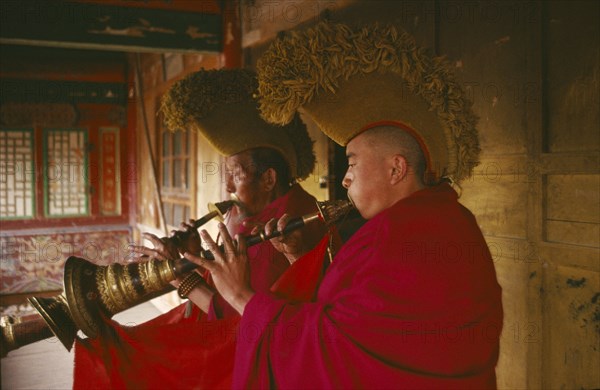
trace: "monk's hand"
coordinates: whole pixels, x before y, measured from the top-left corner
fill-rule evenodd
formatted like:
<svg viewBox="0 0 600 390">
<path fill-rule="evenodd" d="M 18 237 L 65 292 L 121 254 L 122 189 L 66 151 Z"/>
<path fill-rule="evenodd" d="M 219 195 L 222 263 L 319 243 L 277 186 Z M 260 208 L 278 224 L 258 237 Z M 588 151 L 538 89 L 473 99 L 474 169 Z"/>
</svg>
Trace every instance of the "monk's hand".
<svg viewBox="0 0 600 390">
<path fill-rule="evenodd" d="M 202 249 L 201 243 L 201 239 L 197 229 L 193 227 L 194 220 L 189 220 L 188 224 L 187 222 L 182 222 L 178 231 L 173 231 L 171 235 L 177 237 L 176 242 L 178 251 L 182 255 L 186 252 L 195 254 L 199 254 Z"/>
<path fill-rule="evenodd" d="M 214 289 L 208 285 L 204 278 L 200 282 L 193 287 L 187 294 L 187 299 L 200 308 L 204 313 L 208 313 L 209 311 L 211 301 L 214 294 Z M 185 278 L 183 277 L 179 277 L 169 283 L 178 289 L 180 285 Z M 197 270 L 191 272 L 195 272 L 201 275 Z"/>
<path fill-rule="evenodd" d="M 142 245 L 133 245 L 129 247 L 133 255 L 142 261 L 142 257 L 147 257 L 151 259 L 157 259 L 165 261 L 171 259 L 175 259 L 179 258 L 179 254 L 177 248 L 171 240 L 164 238 L 162 239 L 151 233 L 143 233 L 143 237 L 152 243 L 154 248 L 150 248 Z"/>
<path fill-rule="evenodd" d="M 288 233 L 271 239 L 270 241 L 276 250 L 284 254 L 290 263 L 294 262 L 308 251 L 305 247 L 305 245 L 302 234 L 302 229 L 298 229 Z M 282 232 L 285 228 L 291 219 L 288 214 L 283 214 L 279 220 L 271 219 L 265 226 L 265 233 L 268 237 L 275 230 Z"/>
<path fill-rule="evenodd" d="M 213 253 L 215 260 L 210 260 L 187 253 L 184 254 L 185 258 L 198 265 L 208 270 L 211 274 L 215 286 L 223 298 L 235 309 L 242 315 L 246 305 L 250 300 L 254 293 L 250 286 L 250 278 L 248 261 L 246 251 L 246 245 L 245 241 L 242 237 L 236 236 L 236 242 L 232 239 L 224 224 L 219 223 L 219 231 L 223 241 L 223 250 L 220 249 L 210 235 L 204 230 L 201 231 L 201 236 L 209 250 Z"/>
<path fill-rule="evenodd" d="M 259 233 L 264 230 L 265 224 L 259 221 L 248 221 L 246 220 L 242 222 L 242 226 L 243 226 L 248 229 L 251 228 L 250 232 L 251 236 Z"/>
</svg>

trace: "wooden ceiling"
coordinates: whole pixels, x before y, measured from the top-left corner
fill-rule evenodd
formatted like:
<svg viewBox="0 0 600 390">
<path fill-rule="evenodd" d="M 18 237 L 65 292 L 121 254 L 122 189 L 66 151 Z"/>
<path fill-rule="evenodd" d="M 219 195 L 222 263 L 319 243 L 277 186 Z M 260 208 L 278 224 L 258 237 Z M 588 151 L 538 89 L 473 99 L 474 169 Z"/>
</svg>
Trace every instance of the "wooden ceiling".
<svg viewBox="0 0 600 390">
<path fill-rule="evenodd" d="M 190 1 L 186 0 L 3 0 L 0 18 L 0 44 L 120 51 L 141 52 L 220 52 L 223 46 L 222 38 L 223 26 L 220 1 L 209 0 Z"/>
</svg>

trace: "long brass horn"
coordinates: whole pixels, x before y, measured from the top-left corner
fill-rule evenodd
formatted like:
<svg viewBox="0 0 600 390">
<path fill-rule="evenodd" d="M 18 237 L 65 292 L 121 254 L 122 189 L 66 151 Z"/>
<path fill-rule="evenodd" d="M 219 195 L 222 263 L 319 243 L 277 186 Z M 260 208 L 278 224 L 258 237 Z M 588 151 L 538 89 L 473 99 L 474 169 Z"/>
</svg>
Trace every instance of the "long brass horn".
<svg viewBox="0 0 600 390">
<path fill-rule="evenodd" d="M 20 318 L 13 318 L 9 316 L 3 316 L 0 320 L 0 357 L 5 357 L 11 351 L 21 347 L 53 336 L 53 332 L 47 324 L 42 316 L 38 314 L 33 318 L 22 321 Z M 73 333 L 66 338 L 71 337 L 71 344 L 61 341 L 69 351 L 75 336 Z"/>
<path fill-rule="evenodd" d="M 153 259 L 144 262 L 129 264 L 113 264 L 109 266 L 97 266 L 83 259 L 72 256 L 66 260 L 64 274 L 64 295 L 67 307 L 75 326 L 90 338 L 98 337 L 102 332 L 102 318 L 109 318 L 118 313 L 162 294 L 172 289 L 170 282 L 194 270 L 197 266 L 185 259 L 176 259 L 165 261 Z M 329 225 L 336 222 L 354 207 L 349 201 L 316 202 L 320 211 L 293 219 L 283 232 L 274 232 L 269 235 L 263 233 L 247 237 L 248 245 L 253 245 L 299 228 L 312 221 L 320 220 Z M 214 216 L 222 215 L 223 209 L 216 206 L 217 210 L 213 210 Z M 202 255 L 209 259 L 213 257 L 209 251 L 203 251 Z M 56 317 L 51 316 L 45 321 L 57 323 Z M 233 206 L 233 202 L 225 205 L 227 209 Z M 200 219 L 209 220 L 208 215 Z"/>
<path fill-rule="evenodd" d="M 69 309 L 64 292 L 56 296 L 48 298 L 34 297 L 28 299 L 30 303 L 34 306 L 51 331 L 60 341 L 67 350 L 70 351 L 76 336 L 78 329 L 74 322 Z"/>
<path fill-rule="evenodd" d="M 67 259 L 64 272 L 64 292 L 51 298 L 32 297 L 28 299 L 41 316 L 24 324 L 3 324 L 1 330 L 3 357 L 10 351 L 26 345 L 56 335 L 67 350 L 71 351 L 78 329 L 83 330 L 86 335 L 93 337 L 98 334 L 97 317 L 101 312 L 110 317 L 119 312 L 172 290 L 171 285 L 163 277 L 170 272 L 155 261 L 126 265 L 115 264 L 107 267 L 95 266 L 83 259 L 74 257 Z M 213 218 L 223 221 L 223 216 L 231 207 L 239 203 L 236 198 L 208 205 L 209 212 L 191 225 L 197 229 Z M 178 247 L 186 240 L 186 232 L 178 231 L 164 240 L 170 240 Z M 133 292 L 129 290 L 127 275 L 144 275 L 141 279 L 132 280 Z M 104 275 L 93 281 L 88 280 L 92 274 L 95 279 L 97 274 Z M 102 299 L 102 294 L 111 298 Z M 138 285 L 141 280 L 147 284 Z M 72 318 L 72 311 L 77 318 Z M 86 289 L 86 285 L 92 286 Z"/>
<path fill-rule="evenodd" d="M 66 299 L 74 321 L 87 337 L 96 338 L 102 331 L 102 318 L 109 318 L 118 313 L 164 293 L 166 289 L 172 289 L 170 282 L 194 270 L 197 265 L 183 258 L 164 261 L 153 259 L 143 262 L 125 265 L 115 264 L 108 266 L 98 266 L 78 257 L 70 257 L 65 264 L 64 279 Z M 314 213 L 292 219 L 283 232 L 274 232 L 269 235 L 262 233 L 247 237 L 247 245 L 253 245 L 299 228 L 312 221 L 321 220 L 328 225 L 334 223 L 354 207 L 349 201 L 316 202 L 319 210 Z M 213 257 L 209 251 L 203 251 L 202 255 L 207 258 Z"/>
<path fill-rule="evenodd" d="M 7 317 L 3 317 L 0 321 L 0 335 L 1 349 L 0 356 L 4 357 L 11 351 L 32 343 L 43 340 L 52 336 L 56 336 L 66 349 L 70 352 L 78 329 L 71 317 L 64 293 L 50 298 L 36 297 L 29 298 L 30 303 L 34 306 L 38 313 L 34 318 L 30 318 L 24 321 Z"/>
</svg>

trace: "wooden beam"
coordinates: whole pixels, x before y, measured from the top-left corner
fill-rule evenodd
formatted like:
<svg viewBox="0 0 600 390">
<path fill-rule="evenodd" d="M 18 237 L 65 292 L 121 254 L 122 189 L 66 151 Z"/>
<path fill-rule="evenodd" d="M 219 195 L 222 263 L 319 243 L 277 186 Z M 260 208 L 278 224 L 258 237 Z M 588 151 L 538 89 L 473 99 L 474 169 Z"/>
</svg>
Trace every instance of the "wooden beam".
<svg viewBox="0 0 600 390">
<path fill-rule="evenodd" d="M 220 52 L 222 48 L 222 15 L 174 10 L 125 7 L 90 3 L 62 2 L 43 0 L 5 0 L 3 4 L 0 19 L 0 43 L 102 50 L 180 52 Z"/>
</svg>

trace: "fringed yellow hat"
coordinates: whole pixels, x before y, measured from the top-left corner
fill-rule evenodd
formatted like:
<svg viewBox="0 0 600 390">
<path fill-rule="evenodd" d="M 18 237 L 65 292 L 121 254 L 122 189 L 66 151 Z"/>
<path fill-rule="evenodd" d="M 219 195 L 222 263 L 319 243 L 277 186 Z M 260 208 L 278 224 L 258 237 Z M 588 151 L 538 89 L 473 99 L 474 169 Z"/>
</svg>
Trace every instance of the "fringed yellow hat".
<svg viewBox="0 0 600 390">
<path fill-rule="evenodd" d="M 315 156 L 313 150 L 313 141 L 309 136 L 304 124 L 297 115 L 293 115 L 284 127 L 268 124 L 260 117 L 257 102 L 253 97 L 257 89 L 256 75 L 249 70 L 237 69 L 225 69 L 221 70 L 202 70 L 189 75 L 173 85 L 163 97 L 161 107 L 167 127 L 173 131 L 190 127 L 199 131 L 218 152 L 226 156 L 230 156 L 254 148 L 263 147 L 277 150 L 289 164 L 291 176 L 295 179 L 304 179 L 312 172 L 315 162 Z"/>
<path fill-rule="evenodd" d="M 443 58 L 429 56 L 425 50 L 417 46 L 412 36 L 392 26 L 371 25 L 354 30 L 345 25 L 323 22 L 308 30 L 288 33 L 275 41 L 257 63 L 261 114 L 268 121 L 279 124 L 289 123 L 299 108 L 311 117 L 325 134 L 342 146 L 363 131 L 381 125 L 392 125 L 410 132 L 421 145 L 427 161 L 426 180 L 435 182 L 445 177 L 457 182 L 469 176 L 477 164 L 480 150 L 476 125 L 477 120 L 463 91 L 454 79 L 450 66 Z"/>
</svg>

